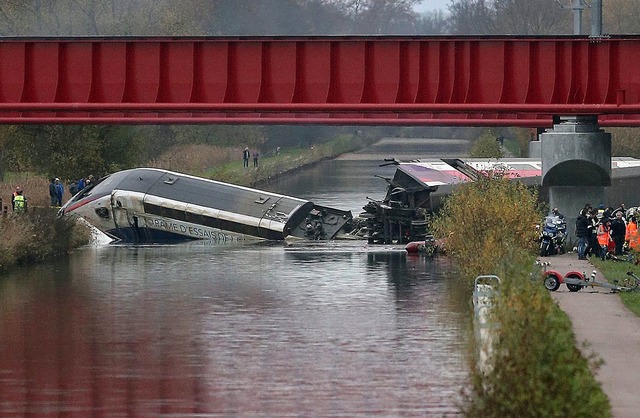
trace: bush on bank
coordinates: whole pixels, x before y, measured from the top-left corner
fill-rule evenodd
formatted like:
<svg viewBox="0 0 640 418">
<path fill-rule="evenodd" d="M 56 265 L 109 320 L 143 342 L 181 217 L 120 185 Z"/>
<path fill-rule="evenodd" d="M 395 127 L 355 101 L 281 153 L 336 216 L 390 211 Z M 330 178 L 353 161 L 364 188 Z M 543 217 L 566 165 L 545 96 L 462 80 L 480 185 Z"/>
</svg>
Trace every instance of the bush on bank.
<svg viewBox="0 0 640 418">
<path fill-rule="evenodd" d="M 12 266 L 49 259 L 66 254 L 73 249 L 88 243 L 91 235 L 88 227 L 69 218 L 57 218 L 56 210 L 48 207 L 31 207 L 25 214 L 8 214 L 0 218 L 0 271 L 6 270 Z"/>
<path fill-rule="evenodd" d="M 528 417 L 611 417 L 611 409 L 608 399 L 593 374 L 601 364 L 594 355 L 586 359 L 577 347 L 570 320 L 552 299 L 539 280 L 529 280 L 525 269 L 519 277 L 504 277 L 497 302 L 493 309 L 492 320 L 500 324 L 496 331 L 496 339 L 491 356 L 494 367 L 490 373 L 485 374 L 475 366 L 473 370 L 470 390 L 465 395 L 466 402 L 462 407 L 464 414 L 471 417 L 503 417 L 507 416 Z"/>
<path fill-rule="evenodd" d="M 513 267 L 518 268 L 524 263 L 529 262 L 537 246 L 537 234 L 536 227 L 541 217 L 537 204 L 537 194 L 519 182 L 510 181 L 499 172 L 488 173 L 488 177 L 475 182 L 466 183 L 457 188 L 445 201 L 440 215 L 433 220 L 433 234 L 443 242 L 447 252 L 454 258 L 463 276 L 471 280 L 480 274 L 513 275 L 514 271 L 508 271 Z"/>
<path fill-rule="evenodd" d="M 434 235 L 445 241 L 447 250 L 463 273 L 459 275 L 470 288 L 474 278 L 481 274 L 497 274 L 501 280 L 499 295 L 492 308 L 491 321 L 499 325 L 494 331 L 490 354 L 492 368 L 483 368 L 478 362 L 479 356 L 471 356 L 471 386 L 463 392 L 462 414 L 472 417 L 502 417 L 507 416 L 530 417 L 552 416 L 559 417 L 606 417 L 611 415 L 609 402 L 593 375 L 599 364 L 595 357 L 585 358 L 577 347 L 570 321 L 553 300 L 532 270 L 535 254 L 537 233 L 535 227 L 540 218 L 536 194 L 517 182 L 510 181 L 499 176 L 463 185 L 445 201 L 442 213 L 433 220 Z"/>
<path fill-rule="evenodd" d="M 90 230 L 84 225 L 68 219 L 58 219 L 57 214 L 57 208 L 50 208 L 48 190 L 49 180 L 44 177 L 34 175 L 30 173 L 8 173 L 6 182 L 0 183 L 0 199 L 2 203 L 2 213 L 0 217 L 0 271 L 5 271 L 14 266 L 53 258 L 65 254 L 73 249 L 90 242 Z M 11 195 L 17 186 L 22 187 L 28 203 L 28 211 L 23 214 L 13 214 L 11 206 Z M 66 190 L 66 198 L 71 197 Z"/>
</svg>

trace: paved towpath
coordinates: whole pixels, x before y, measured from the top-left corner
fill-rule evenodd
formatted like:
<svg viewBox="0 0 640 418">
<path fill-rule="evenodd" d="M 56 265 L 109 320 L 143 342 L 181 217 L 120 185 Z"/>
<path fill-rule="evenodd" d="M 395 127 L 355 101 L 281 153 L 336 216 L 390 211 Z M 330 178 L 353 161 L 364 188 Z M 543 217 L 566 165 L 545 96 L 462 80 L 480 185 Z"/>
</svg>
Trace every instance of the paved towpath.
<svg viewBox="0 0 640 418">
<path fill-rule="evenodd" d="M 588 352 L 593 352 L 605 362 L 598 372 L 597 377 L 612 404 L 613 416 L 617 418 L 640 417 L 640 318 L 633 314 L 622 304 L 619 295 L 609 293 L 608 289 L 595 287 L 583 289 L 575 293 L 569 292 L 564 284 L 552 295 L 559 305 L 568 315 L 571 320 L 578 344 L 586 341 L 589 345 Z M 570 271 L 585 272 L 588 276 L 595 269 L 599 280 L 605 281 L 601 273 L 587 261 L 578 260 L 574 253 L 557 256 L 547 257 L 540 260 L 549 262 L 548 270 L 555 270 L 563 275 Z"/>
</svg>

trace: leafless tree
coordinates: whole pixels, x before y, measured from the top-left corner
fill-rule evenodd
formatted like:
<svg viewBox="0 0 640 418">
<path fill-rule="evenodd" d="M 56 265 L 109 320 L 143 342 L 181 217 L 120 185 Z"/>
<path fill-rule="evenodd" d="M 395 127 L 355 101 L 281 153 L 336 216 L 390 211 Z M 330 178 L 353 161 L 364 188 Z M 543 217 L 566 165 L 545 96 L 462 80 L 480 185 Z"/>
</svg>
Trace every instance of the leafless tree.
<svg viewBox="0 0 640 418">
<path fill-rule="evenodd" d="M 637 0 L 607 0 L 603 2 L 603 28 L 605 33 L 616 34 L 635 34 L 640 33 L 640 9 Z"/>
<path fill-rule="evenodd" d="M 571 33 L 572 19 L 569 11 L 564 9 L 554 0 L 459 0 L 454 2 L 449 6 L 452 32 L 458 34 L 503 34 L 526 35 L 563 34 Z"/>
</svg>

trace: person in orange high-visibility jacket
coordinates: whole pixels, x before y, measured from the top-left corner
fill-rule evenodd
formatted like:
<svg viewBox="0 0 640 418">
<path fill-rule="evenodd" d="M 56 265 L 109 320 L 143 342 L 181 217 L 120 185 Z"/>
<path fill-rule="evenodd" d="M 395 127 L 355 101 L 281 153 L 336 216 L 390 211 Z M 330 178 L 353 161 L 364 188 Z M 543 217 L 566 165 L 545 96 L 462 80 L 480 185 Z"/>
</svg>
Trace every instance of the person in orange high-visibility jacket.
<svg viewBox="0 0 640 418">
<path fill-rule="evenodd" d="M 603 261 L 605 260 L 608 249 L 609 244 L 611 240 L 610 234 L 611 220 L 607 218 L 606 219 L 602 219 L 602 221 L 598 227 L 597 232 L 597 239 L 599 244 L 601 248 L 600 256 Z"/>
<path fill-rule="evenodd" d="M 635 216 L 632 216 L 628 222 L 626 228 L 625 240 L 627 247 L 631 249 L 631 237 L 636 234 L 637 228 L 637 222 Z"/>
</svg>

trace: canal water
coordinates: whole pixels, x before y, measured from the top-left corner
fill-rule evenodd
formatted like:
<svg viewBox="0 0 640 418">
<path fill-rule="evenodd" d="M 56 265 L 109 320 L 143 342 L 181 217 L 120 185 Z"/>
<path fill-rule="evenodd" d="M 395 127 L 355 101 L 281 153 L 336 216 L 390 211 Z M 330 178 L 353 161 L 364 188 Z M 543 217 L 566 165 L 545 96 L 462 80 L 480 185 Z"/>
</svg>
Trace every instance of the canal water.
<svg viewBox="0 0 640 418">
<path fill-rule="evenodd" d="M 54 262 L 22 268 L 0 278 L 0 416 L 224 416 L 269 417 L 302 416 L 399 417 L 456 416 L 456 403 L 467 378 L 466 342 L 468 337 L 469 294 L 457 288 L 447 259 L 408 255 L 395 246 L 368 246 L 364 240 L 290 244 L 276 243 L 215 245 L 201 242 L 169 246 L 122 246 L 97 243 Z M 358 212 L 368 197 L 381 198 L 387 184 L 374 174 L 389 175 L 393 170 L 378 167 L 380 161 L 362 154 L 327 162 L 267 188 Z"/>
</svg>

